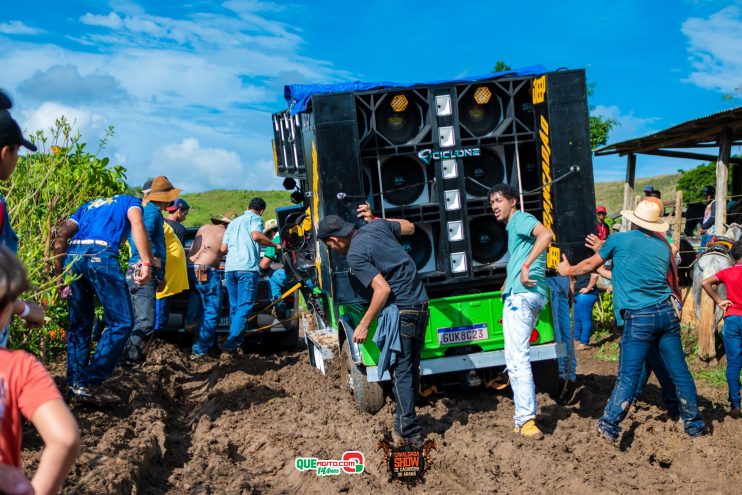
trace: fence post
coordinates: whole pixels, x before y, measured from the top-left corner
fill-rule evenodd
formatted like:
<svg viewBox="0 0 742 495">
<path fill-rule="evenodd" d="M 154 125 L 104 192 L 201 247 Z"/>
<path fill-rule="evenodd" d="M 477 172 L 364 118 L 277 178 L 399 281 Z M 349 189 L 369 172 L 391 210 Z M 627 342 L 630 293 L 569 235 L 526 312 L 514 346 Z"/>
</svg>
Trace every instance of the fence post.
<svg viewBox="0 0 742 495">
<path fill-rule="evenodd" d="M 675 217 L 673 227 L 673 232 L 672 237 L 674 245 L 679 248 L 680 246 L 680 236 L 682 221 L 682 205 L 683 191 L 679 190 L 676 194 Z"/>
</svg>

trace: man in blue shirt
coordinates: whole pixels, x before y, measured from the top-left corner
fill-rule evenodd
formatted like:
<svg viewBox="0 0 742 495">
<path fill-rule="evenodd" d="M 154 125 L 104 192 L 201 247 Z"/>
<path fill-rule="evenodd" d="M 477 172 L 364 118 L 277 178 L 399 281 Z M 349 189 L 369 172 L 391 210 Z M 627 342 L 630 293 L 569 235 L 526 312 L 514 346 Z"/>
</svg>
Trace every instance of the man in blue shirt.
<svg viewBox="0 0 742 495">
<path fill-rule="evenodd" d="M 266 203 L 262 198 L 256 197 L 251 200 L 247 209 L 244 214 L 231 221 L 224 234 L 220 252 L 228 254 L 225 263 L 225 280 L 229 298 L 231 322 L 229 335 L 222 345 L 222 357 L 227 359 L 232 355 L 240 352 L 240 347 L 244 338 L 245 327 L 255 301 L 259 272 L 259 246 L 270 246 L 280 249 L 280 244 L 275 243 L 263 234 L 263 222 L 261 217 L 266 207 Z"/>
<path fill-rule="evenodd" d="M 151 257 L 146 231 L 143 223 L 141 201 L 125 194 L 109 198 L 98 199 L 82 205 L 58 231 L 54 244 L 56 273 L 61 276 L 70 275 L 80 277 L 70 283 L 68 300 L 69 310 L 67 383 L 69 396 L 83 401 L 106 402 L 114 401 L 118 398 L 100 389 L 101 385 L 112 373 L 120 358 L 132 328 L 133 322 L 132 308 L 126 282 L 118 263 L 119 246 L 130 236 L 141 254 L 134 282 L 140 285 L 146 285 L 150 279 Z M 105 329 L 91 357 L 90 347 L 95 313 L 94 296 L 103 305 Z"/>
<path fill-rule="evenodd" d="M 669 226 L 661 217 L 662 212 L 659 204 L 643 199 L 634 210 L 625 210 L 620 213 L 632 222 L 634 230 L 611 235 L 595 255 L 574 266 L 570 265 L 565 256 L 558 268 L 560 275 L 575 276 L 593 272 L 608 260 L 613 260 L 612 279 L 614 308 L 617 324 L 624 324 L 617 380 L 598 427 L 601 436 L 612 441 L 617 440 L 621 432 L 619 424 L 625 417 L 634 398 L 645 359 L 653 369 L 666 369 L 668 373 L 656 373 L 663 389 L 674 385 L 678 399 L 679 413 L 687 435 L 696 436 L 705 434 L 705 424 L 699 417 L 696 388 L 687 366 L 680 338 L 680 327 L 667 279 L 671 250 L 664 236 Z"/>
<path fill-rule="evenodd" d="M 134 313 L 134 325 L 124 352 L 124 362 L 130 364 L 143 362 L 146 356 L 146 346 L 153 334 L 156 321 L 156 294 L 158 286 L 165 280 L 166 251 L 162 212 L 178 196 L 182 189 L 175 188 L 165 176 L 159 176 L 152 180 L 150 187 L 143 190 L 143 220 L 152 254 L 152 278 L 145 284 L 136 283 L 135 276 L 141 257 L 140 252 L 131 236 L 129 240 L 131 251 L 126 277 Z"/>
<path fill-rule="evenodd" d="M 503 325 L 506 364 L 515 402 L 514 433 L 533 438 L 540 438 L 544 435 L 535 423 L 537 408 L 536 395 L 530 359 L 530 337 L 541 310 L 546 303 L 547 292 L 545 278 L 545 253 L 554 235 L 532 215 L 517 209 L 518 192 L 513 186 L 498 183 L 489 192 L 489 202 L 496 219 L 507 224 L 509 258 L 506 281 L 502 292 L 504 300 Z"/>
</svg>

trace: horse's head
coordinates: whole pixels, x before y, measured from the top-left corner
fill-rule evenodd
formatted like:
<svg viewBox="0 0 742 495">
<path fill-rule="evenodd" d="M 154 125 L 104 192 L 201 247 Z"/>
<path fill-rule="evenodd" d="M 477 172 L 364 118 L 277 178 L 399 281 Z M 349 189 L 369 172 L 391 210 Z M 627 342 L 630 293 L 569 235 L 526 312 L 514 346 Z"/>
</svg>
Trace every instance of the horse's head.
<svg viewBox="0 0 742 495">
<path fill-rule="evenodd" d="M 735 241 L 742 239 L 742 226 L 736 223 L 732 223 L 727 226 L 725 236 Z"/>
</svg>

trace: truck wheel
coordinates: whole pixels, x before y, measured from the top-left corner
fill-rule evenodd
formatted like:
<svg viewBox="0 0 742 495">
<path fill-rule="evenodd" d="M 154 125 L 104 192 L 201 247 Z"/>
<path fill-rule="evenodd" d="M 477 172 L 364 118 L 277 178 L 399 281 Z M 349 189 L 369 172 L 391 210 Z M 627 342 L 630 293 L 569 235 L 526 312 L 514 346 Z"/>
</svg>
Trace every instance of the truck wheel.
<svg viewBox="0 0 742 495">
<path fill-rule="evenodd" d="M 546 393 L 555 398 L 560 393 L 559 386 L 559 372 L 558 363 L 556 359 L 550 360 L 532 362 L 532 368 L 534 380 L 537 391 Z"/>
<path fill-rule="evenodd" d="M 347 387 L 353 396 L 357 408 L 370 414 L 375 414 L 383 407 L 385 399 L 382 387 L 379 382 L 369 382 L 364 371 L 351 360 L 348 339 L 343 342 L 340 359 L 342 368 L 340 375 L 341 387 L 343 388 Z"/>
</svg>

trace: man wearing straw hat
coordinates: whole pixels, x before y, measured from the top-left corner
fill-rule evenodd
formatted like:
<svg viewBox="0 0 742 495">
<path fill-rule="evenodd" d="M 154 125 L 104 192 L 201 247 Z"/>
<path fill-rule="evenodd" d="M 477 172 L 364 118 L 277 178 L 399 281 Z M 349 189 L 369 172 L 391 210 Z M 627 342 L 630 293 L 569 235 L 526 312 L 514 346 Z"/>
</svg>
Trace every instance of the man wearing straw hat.
<svg viewBox="0 0 742 495">
<path fill-rule="evenodd" d="M 601 436 L 612 441 L 618 440 L 621 430 L 619 424 L 626 416 L 638 384 L 645 359 L 653 366 L 665 366 L 669 375 L 658 377 L 663 388 L 674 385 L 678 399 L 680 416 L 687 435 L 698 436 L 705 433 L 705 426 L 699 415 L 696 386 L 686 364 L 680 337 L 680 326 L 667 277 L 670 264 L 671 250 L 664 236 L 670 225 L 661 218 L 662 210 L 655 202 L 644 199 L 632 210 L 625 210 L 620 213 L 632 223 L 633 230 L 610 236 L 596 254 L 572 267 L 565 256 L 557 268 L 560 274 L 572 277 L 593 272 L 609 260 L 614 260 L 612 273 L 615 315 L 618 324 L 625 324 L 621 345 L 617 380 L 598 427 Z"/>
<path fill-rule="evenodd" d="M 142 266 L 146 266 L 147 262 L 142 261 L 138 248 L 130 236 L 129 243 L 132 251 L 126 276 L 134 314 L 134 325 L 124 352 L 123 361 L 130 364 L 143 362 L 145 358 L 146 346 L 154 331 L 156 313 L 155 309 L 157 288 L 164 279 L 167 249 L 166 249 L 162 213 L 182 190 L 174 187 L 167 177 L 159 176 L 152 180 L 151 184 L 144 194 L 142 202 L 144 206 L 142 215 L 153 258 L 151 270 L 152 277 L 145 285 L 136 284 L 136 275 Z"/>
</svg>

